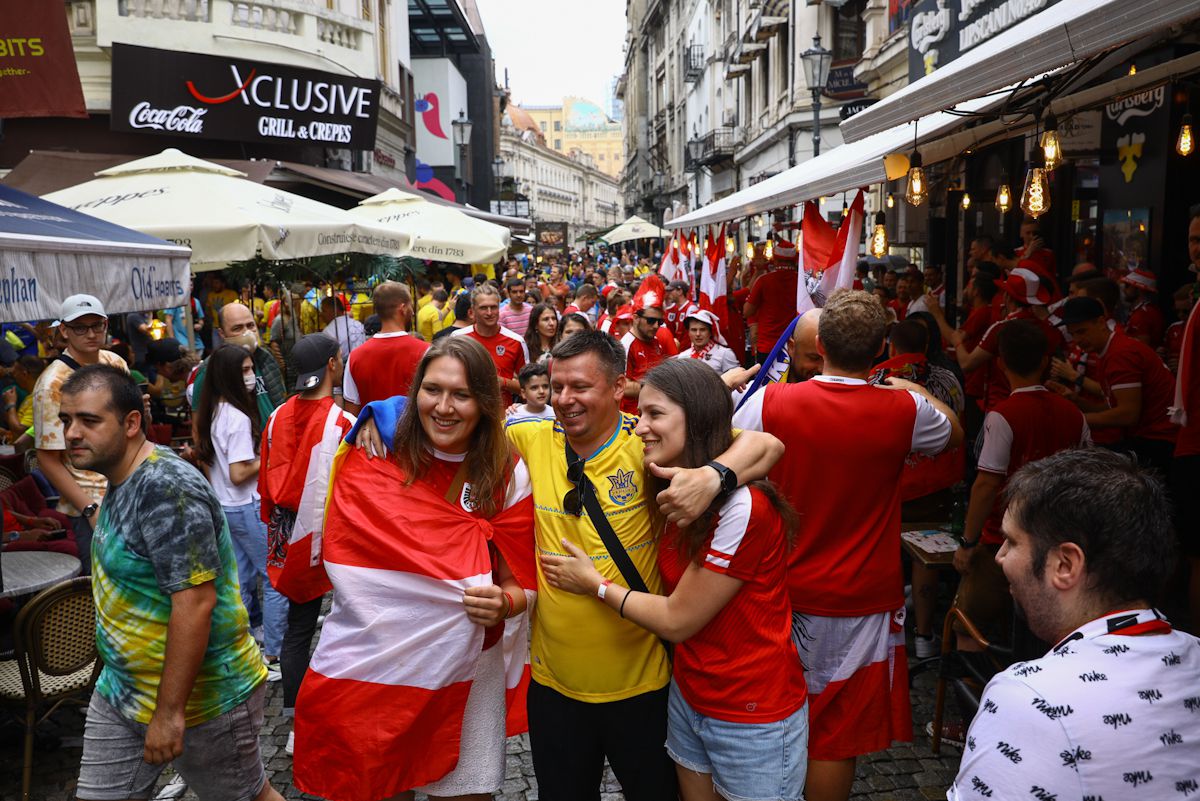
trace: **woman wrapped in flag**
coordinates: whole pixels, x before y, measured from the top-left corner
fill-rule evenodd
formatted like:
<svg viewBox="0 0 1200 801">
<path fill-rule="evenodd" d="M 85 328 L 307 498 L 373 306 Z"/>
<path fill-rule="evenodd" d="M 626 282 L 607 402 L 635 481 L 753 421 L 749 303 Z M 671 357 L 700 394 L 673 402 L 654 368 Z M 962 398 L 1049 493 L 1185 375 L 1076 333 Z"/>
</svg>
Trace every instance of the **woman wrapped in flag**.
<svg viewBox="0 0 1200 801">
<path fill-rule="evenodd" d="M 299 789 L 335 801 L 375 801 L 422 792 L 432 797 L 491 797 L 503 781 L 507 706 L 523 714 L 524 702 L 517 691 L 525 672 L 526 610 L 535 588 L 532 502 L 527 468 L 509 449 L 503 430 L 504 418 L 494 364 L 482 346 L 465 336 L 435 342 L 421 360 L 397 427 L 395 451 L 383 460 L 342 444 L 334 463 L 328 497 L 323 550 L 325 567 L 334 590 L 333 604 L 296 704 L 294 776 Z"/>
</svg>

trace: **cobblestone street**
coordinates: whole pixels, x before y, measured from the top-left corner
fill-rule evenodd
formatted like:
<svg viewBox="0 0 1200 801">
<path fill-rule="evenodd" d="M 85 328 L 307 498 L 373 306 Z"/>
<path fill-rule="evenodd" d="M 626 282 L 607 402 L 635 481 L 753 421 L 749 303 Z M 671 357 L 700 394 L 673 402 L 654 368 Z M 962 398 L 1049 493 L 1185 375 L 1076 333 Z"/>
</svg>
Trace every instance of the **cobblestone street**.
<svg viewBox="0 0 1200 801">
<path fill-rule="evenodd" d="M 932 754 L 923 727 L 932 718 L 935 675 L 928 671 L 916 677 L 912 691 L 914 713 L 915 743 L 899 745 L 860 761 L 852 798 L 875 801 L 915 801 L 945 798 L 945 790 L 955 775 L 960 755 L 959 749 L 945 745 L 940 756 Z M 34 753 L 33 801 L 71 801 L 81 750 L 83 711 L 69 708 L 60 711 L 38 729 L 40 741 Z M 272 784 L 288 799 L 313 799 L 292 786 L 291 759 L 283 752 L 291 722 L 281 714 L 282 684 L 269 684 L 267 715 L 262 734 L 263 755 Z M 537 801 L 538 795 L 526 736 L 509 739 L 506 779 L 497 801 Z M 21 740 L 19 727 L 9 719 L 0 732 L 0 801 L 19 801 L 20 795 Z M 164 787 L 157 797 L 195 801 L 196 796 L 177 786 L 168 786 L 171 777 L 169 769 L 161 783 Z M 607 771 L 602 801 L 619 801 L 623 798 L 615 778 Z M 57 747 L 49 741 L 56 737 Z"/>
</svg>

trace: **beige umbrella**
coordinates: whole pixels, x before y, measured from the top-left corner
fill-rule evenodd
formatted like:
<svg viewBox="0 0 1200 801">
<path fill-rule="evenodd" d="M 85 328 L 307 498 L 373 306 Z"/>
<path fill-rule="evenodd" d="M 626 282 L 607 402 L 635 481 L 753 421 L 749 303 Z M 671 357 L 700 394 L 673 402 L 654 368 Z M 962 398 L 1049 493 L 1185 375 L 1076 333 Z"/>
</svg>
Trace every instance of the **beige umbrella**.
<svg viewBox="0 0 1200 801">
<path fill-rule="evenodd" d="M 96 173 L 97 179 L 45 195 L 46 199 L 120 225 L 192 248 L 192 269 L 198 271 L 220 269 L 229 263 L 259 256 L 273 261 L 352 252 L 396 256 L 408 254 L 410 235 L 393 227 L 378 224 L 327 204 L 247 180 L 243 172 L 189 156 L 174 148 Z"/>
<path fill-rule="evenodd" d="M 495 264 L 504 258 L 510 243 L 511 233 L 508 228 L 471 217 L 457 209 L 432 203 L 417 195 L 393 187 L 382 193 L 366 199 L 350 212 L 354 215 L 403 230 L 413 238 L 408 255 L 420 258 L 463 264 Z"/>
<path fill-rule="evenodd" d="M 671 233 L 652 224 L 640 217 L 635 215 L 600 237 L 600 240 L 610 245 L 632 240 L 651 238 L 669 238 Z"/>
</svg>

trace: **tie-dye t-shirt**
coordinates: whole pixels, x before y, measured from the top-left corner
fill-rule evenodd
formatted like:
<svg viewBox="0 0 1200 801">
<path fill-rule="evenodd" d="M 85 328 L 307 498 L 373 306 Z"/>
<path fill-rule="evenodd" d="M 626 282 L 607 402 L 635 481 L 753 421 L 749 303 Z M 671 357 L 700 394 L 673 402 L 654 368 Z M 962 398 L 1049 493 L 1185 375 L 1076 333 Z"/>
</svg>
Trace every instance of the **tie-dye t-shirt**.
<svg viewBox="0 0 1200 801">
<path fill-rule="evenodd" d="M 166 448 L 158 447 L 123 483 L 110 487 L 101 508 L 92 546 L 93 592 L 97 608 L 97 644 L 104 666 L 96 687 L 105 699 L 130 720 L 147 724 L 153 715 L 165 657 L 172 594 L 214 580 L 217 594 L 207 648 L 186 707 L 186 725 L 192 726 L 214 718 L 245 700 L 267 677 L 259 649 L 249 633 L 248 616 L 240 596 L 235 557 L 228 527 L 220 505 L 201 473 Z"/>
</svg>

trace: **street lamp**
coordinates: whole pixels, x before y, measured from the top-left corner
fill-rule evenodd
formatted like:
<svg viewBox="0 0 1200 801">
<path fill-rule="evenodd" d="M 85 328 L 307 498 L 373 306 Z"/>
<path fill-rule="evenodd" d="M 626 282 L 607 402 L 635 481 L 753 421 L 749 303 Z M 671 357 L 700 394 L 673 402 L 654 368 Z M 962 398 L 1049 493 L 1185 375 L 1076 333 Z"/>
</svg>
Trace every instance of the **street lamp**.
<svg viewBox="0 0 1200 801">
<path fill-rule="evenodd" d="M 465 151 L 470 142 L 472 127 L 472 123 L 466 116 L 464 110 L 460 109 L 459 117 L 452 121 L 453 140 L 457 148 L 458 156 L 456 160 L 456 178 L 465 185 L 467 183 L 464 177 L 463 165 L 466 159 Z"/>
<path fill-rule="evenodd" d="M 503 159 L 498 155 L 492 161 L 495 195 L 498 207 L 501 197 L 501 186 L 502 178 L 501 173 L 504 163 Z"/>
<path fill-rule="evenodd" d="M 703 141 L 694 129 L 694 135 L 692 139 L 687 142 L 686 147 L 688 166 L 693 173 L 695 198 L 695 208 L 700 207 L 699 194 L 699 185 L 700 161 L 703 151 Z"/>
<path fill-rule="evenodd" d="M 820 120 L 821 96 L 825 89 L 828 80 L 832 59 L 832 52 L 821 46 L 820 35 L 814 37 L 813 46 L 801 54 L 806 84 L 812 95 L 813 119 L 813 153 L 815 157 L 820 154 Z"/>
</svg>

